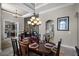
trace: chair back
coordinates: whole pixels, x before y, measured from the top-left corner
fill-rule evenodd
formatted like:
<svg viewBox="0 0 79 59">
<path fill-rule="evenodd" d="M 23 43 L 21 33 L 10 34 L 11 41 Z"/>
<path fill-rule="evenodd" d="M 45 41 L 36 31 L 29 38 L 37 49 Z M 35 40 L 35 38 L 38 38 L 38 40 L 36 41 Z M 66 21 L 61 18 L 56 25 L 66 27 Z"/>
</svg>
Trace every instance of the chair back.
<svg viewBox="0 0 79 59">
<path fill-rule="evenodd" d="M 31 36 L 31 37 L 30 39 L 31 43 L 37 42 L 35 43 L 39 43 L 39 38 L 35 36 Z"/>
<path fill-rule="evenodd" d="M 14 56 L 17 55 L 19 56 L 18 46 L 17 43 L 17 39 L 15 39 L 11 38 L 12 44 L 14 55 Z"/>
<path fill-rule="evenodd" d="M 78 57 L 79 55 L 79 49 L 76 45 L 75 47 L 77 54 Z"/>
<path fill-rule="evenodd" d="M 19 42 L 20 47 L 21 51 L 21 55 L 24 56 L 28 55 L 28 48 L 29 44 L 24 42 L 23 44 L 23 42 Z"/>
<path fill-rule="evenodd" d="M 60 41 L 58 43 L 56 54 L 56 56 L 59 56 L 60 52 L 61 43 L 62 39 L 60 39 Z"/>
<path fill-rule="evenodd" d="M 47 32 L 44 36 L 45 41 L 47 44 L 50 40 L 50 36 Z"/>
</svg>

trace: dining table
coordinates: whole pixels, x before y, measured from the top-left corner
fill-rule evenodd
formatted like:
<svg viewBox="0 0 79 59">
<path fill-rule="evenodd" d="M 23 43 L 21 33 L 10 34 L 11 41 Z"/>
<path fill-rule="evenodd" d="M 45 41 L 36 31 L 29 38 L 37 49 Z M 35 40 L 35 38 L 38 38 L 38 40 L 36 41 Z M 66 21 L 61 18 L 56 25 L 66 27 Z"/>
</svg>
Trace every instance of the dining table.
<svg viewBox="0 0 79 59">
<path fill-rule="evenodd" d="M 44 55 L 49 56 L 55 54 L 51 51 L 52 50 L 45 47 L 45 43 L 40 43 L 37 45 L 40 45 L 36 48 L 33 48 L 29 47 L 29 51 L 31 51 L 42 56 L 46 56 Z M 53 42 L 52 44 L 55 46 L 55 44 Z M 30 45 L 30 44 L 29 43 L 29 45 Z"/>
<path fill-rule="evenodd" d="M 28 41 L 29 46 L 28 44 L 28 50 L 29 52 L 33 52 L 39 55 L 43 56 L 47 56 L 54 55 L 53 51 L 50 49 L 56 46 L 56 44 L 55 43 L 51 43 L 49 42 L 47 43 L 54 45 L 50 48 L 48 48 L 44 45 L 48 42 L 41 42 L 37 43 L 38 42 L 31 43 L 30 40 L 25 38 L 22 42 L 24 43 L 22 44 L 26 44 Z M 34 44 L 35 43 L 39 46 L 35 48 L 30 47 L 30 45 Z M 29 53 L 28 54 L 29 56 Z"/>
</svg>

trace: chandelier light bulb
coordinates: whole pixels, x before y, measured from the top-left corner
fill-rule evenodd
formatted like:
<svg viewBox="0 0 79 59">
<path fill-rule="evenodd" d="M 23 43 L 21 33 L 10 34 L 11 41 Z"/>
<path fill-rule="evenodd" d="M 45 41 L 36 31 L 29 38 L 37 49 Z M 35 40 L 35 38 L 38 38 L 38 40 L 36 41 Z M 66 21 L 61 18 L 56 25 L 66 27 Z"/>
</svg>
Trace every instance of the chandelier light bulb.
<svg viewBox="0 0 79 59">
<path fill-rule="evenodd" d="M 30 23 L 33 25 L 34 25 L 34 23 Z"/>
<path fill-rule="evenodd" d="M 30 21 L 33 21 L 33 19 L 30 19 Z"/>
<path fill-rule="evenodd" d="M 39 18 L 36 18 L 37 21 L 39 21 Z"/>
<path fill-rule="evenodd" d="M 30 20 L 29 22 L 28 20 L 28 24 L 31 24 Z"/>
<path fill-rule="evenodd" d="M 39 25 L 39 22 L 36 24 Z"/>
<path fill-rule="evenodd" d="M 34 15 L 32 18 L 31 16 L 31 19 L 35 19 Z"/>
<path fill-rule="evenodd" d="M 35 19 L 34 23 L 36 24 L 37 22 Z"/>
</svg>

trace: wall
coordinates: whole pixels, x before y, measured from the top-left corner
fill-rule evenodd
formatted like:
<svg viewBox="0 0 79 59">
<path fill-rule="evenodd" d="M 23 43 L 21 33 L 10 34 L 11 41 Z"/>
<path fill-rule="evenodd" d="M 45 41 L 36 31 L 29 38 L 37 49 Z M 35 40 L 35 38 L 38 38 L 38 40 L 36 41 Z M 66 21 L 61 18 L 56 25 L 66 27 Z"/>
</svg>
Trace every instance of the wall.
<svg viewBox="0 0 79 59">
<path fill-rule="evenodd" d="M 77 35 L 77 45 L 79 48 L 79 25 L 78 27 L 79 23 L 79 4 L 76 4 L 76 9 L 77 7 L 76 11 L 77 9 L 77 30 L 78 28 L 77 32 L 78 30 Z"/>
<path fill-rule="evenodd" d="M 1 17 L 1 3 L 0 6 L 0 53 L 1 51 L 1 20 L 2 22 Z"/>
<path fill-rule="evenodd" d="M 24 19 L 23 18 L 17 18 L 17 19 L 15 17 L 10 14 L 4 11 L 2 11 L 2 23 L 4 23 L 4 20 L 15 22 L 19 23 L 19 33 L 21 33 L 22 31 L 24 31 Z M 2 49 L 4 49 L 8 47 L 11 46 L 11 41 L 10 41 L 11 39 L 4 39 L 4 37 L 2 38 Z M 2 33 L 2 36 L 3 36 L 3 33 Z M 4 32 L 2 31 L 2 32 Z M 3 28 L 2 28 L 3 29 Z"/>
<path fill-rule="evenodd" d="M 77 20 L 75 8 L 76 8 L 75 5 L 76 4 L 68 6 L 62 8 L 56 9 L 58 10 L 53 10 L 43 14 L 40 14 L 40 16 L 42 23 L 40 26 L 39 32 L 40 31 L 42 37 L 40 38 L 43 39 L 43 35 L 45 32 L 45 22 L 48 20 L 54 20 L 54 25 L 55 29 L 54 27 L 55 34 L 54 32 L 55 36 L 54 37 L 54 42 L 57 43 L 58 43 L 59 39 L 62 38 L 62 45 L 67 47 L 71 47 L 72 48 L 77 45 Z M 64 17 L 65 16 L 69 16 L 69 31 L 57 31 L 57 18 L 60 17 Z"/>
</svg>

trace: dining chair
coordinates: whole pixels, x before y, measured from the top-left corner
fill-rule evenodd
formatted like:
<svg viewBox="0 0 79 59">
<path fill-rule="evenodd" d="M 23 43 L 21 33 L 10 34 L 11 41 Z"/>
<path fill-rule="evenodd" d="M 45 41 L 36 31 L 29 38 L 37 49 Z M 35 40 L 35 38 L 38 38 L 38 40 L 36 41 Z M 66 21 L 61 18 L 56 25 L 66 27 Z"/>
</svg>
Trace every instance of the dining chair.
<svg viewBox="0 0 79 59">
<path fill-rule="evenodd" d="M 62 40 L 61 38 L 59 42 L 58 40 L 58 44 L 56 49 L 51 51 L 51 55 L 55 56 L 59 56 L 60 54 L 60 49 Z M 52 54 L 52 52 L 53 52 L 53 53 Z"/>
<path fill-rule="evenodd" d="M 11 38 L 12 45 L 13 49 L 13 55 L 16 56 L 16 55 L 19 56 L 20 55 L 19 52 L 17 43 L 17 39 L 13 38 Z"/>
<path fill-rule="evenodd" d="M 43 35 L 44 39 L 46 43 L 49 43 L 50 37 L 51 36 L 47 33 Z"/>
<path fill-rule="evenodd" d="M 31 44 L 32 43 L 37 42 L 35 43 L 39 43 L 40 38 L 39 40 L 39 38 L 35 36 L 31 36 L 30 39 Z"/>
<path fill-rule="evenodd" d="M 58 43 L 56 54 L 56 56 L 59 56 L 60 52 L 60 50 L 62 39 L 60 39 L 60 41 Z"/>
<path fill-rule="evenodd" d="M 78 57 L 79 55 L 79 49 L 76 45 L 75 47 L 77 54 Z"/>
<path fill-rule="evenodd" d="M 20 41 L 19 43 L 21 52 L 21 56 L 25 56 L 29 54 L 28 49 L 29 43 L 28 42 L 24 43 L 26 42 L 22 42 Z"/>
</svg>

